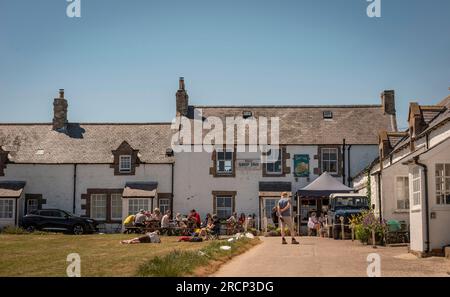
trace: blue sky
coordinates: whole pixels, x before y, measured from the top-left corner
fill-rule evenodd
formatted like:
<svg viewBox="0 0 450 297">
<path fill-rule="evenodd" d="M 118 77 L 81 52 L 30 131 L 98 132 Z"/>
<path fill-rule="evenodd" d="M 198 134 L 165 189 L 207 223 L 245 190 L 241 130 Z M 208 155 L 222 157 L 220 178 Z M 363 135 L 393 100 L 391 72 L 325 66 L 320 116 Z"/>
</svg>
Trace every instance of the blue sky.
<svg viewBox="0 0 450 297">
<path fill-rule="evenodd" d="M 49 122 L 52 118 L 52 101 L 60 88 L 65 88 L 69 104 L 69 121 L 76 122 L 148 122 L 170 121 L 175 114 L 175 96 L 179 76 L 185 76 L 191 104 L 378 104 L 380 91 L 393 88 L 396 92 L 400 126 L 404 127 L 409 100 L 432 105 L 450 93 L 450 0 L 382 0 L 382 17 L 377 19 L 366 17 L 367 0 L 229 0 L 225 1 L 211 0 L 81 0 L 81 18 L 68 18 L 65 11 L 68 4 L 65 0 L 0 0 L 0 122 Z"/>
</svg>

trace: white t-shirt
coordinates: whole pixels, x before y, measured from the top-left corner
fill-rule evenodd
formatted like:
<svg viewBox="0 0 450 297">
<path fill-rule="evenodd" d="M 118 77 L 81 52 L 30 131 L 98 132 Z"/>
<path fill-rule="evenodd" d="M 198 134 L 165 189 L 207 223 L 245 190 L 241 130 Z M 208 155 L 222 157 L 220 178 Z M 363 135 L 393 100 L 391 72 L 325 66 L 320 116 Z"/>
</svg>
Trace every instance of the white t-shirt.
<svg viewBox="0 0 450 297">
<path fill-rule="evenodd" d="M 167 214 L 163 216 L 161 220 L 161 227 L 164 228 L 168 228 L 169 226 L 169 217 Z"/>
</svg>

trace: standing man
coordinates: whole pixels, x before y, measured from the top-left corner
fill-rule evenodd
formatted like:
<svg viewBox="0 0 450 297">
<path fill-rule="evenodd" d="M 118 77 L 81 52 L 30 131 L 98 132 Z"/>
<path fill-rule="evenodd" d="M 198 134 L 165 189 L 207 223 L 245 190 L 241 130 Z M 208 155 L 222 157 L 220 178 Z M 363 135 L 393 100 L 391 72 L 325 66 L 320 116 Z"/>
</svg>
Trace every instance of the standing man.
<svg viewBox="0 0 450 297">
<path fill-rule="evenodd" d="M 283 192 L 281 195 L 281 199 L 278 201 L 277 208 L 279 219 L 280 229 L 281 227 L 282 244 L 287 244 L 285 237 L 285 233 L 284 228 L 287 226 L 290 232 L 292 239 L 291 243 L 294 244 L 298 244 L 300 243 L 296 241 L 295 236 L 295 231 L 293 227 L 293 224 L 291 214 L 291 204 L 290 199 L 287 192 Z"/>
</svg>

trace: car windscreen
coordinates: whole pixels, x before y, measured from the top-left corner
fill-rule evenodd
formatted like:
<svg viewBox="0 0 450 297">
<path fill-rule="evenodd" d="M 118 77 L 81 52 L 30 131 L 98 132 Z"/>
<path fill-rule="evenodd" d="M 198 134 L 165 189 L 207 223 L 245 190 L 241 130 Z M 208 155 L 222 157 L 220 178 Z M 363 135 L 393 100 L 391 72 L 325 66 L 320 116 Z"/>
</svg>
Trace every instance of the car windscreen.
<svg viewBox="0 0 450 297">
<path fill-rule="evenodd" d="M 367 207 L 368 203 L 367 197 L 336 197 L 335 200 L 335 204 L 334 202 L 335 207 L 351 207 L 349 208 L 358 207 Z"/>
</svg>

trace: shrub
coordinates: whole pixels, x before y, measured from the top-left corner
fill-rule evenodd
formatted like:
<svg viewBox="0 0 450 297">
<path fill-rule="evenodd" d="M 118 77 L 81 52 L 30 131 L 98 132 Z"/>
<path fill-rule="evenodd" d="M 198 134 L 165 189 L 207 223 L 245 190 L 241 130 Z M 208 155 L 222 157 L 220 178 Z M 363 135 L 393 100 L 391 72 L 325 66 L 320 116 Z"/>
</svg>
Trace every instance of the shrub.
<svg viewBox="0 0 450 297">
<path fill-rule="evenodd" d="M 350 220 L 350 224 L 355 228 L 355 234 L 357 239 L 364 243 L 368 243 L 372 241 L 372 230 L 375 229 L 375 241 L 382 243 L 386 230 L 386 223 L 384 220 L 380 222 L 380 220 L 375 217 L 373 210 L 369 210 L 364 212 L 357 216 L 352 216 Z"/>
</svg>

